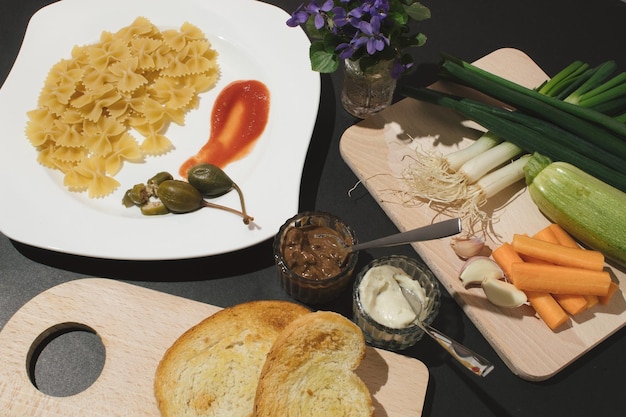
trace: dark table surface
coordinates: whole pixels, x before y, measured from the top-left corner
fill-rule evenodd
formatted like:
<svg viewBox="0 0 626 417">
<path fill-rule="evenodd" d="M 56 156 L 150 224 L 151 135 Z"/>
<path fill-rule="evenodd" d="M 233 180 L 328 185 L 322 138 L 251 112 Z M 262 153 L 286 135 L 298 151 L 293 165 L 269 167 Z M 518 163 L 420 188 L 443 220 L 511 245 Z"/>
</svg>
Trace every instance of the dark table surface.
<svg viewBox="0 0 626 417">
<path fill-rule="evenodd" d="M 428 85 L 435 79 L 434 69 L 440 52 L 448 52 L 471 62 L 501 47 L 513 47 L 524 51 L 550 75 L 576 59 L 595 64 L 613 58 L 622 70 L 626 70 L 626 4 L 619 0 L 531 0 L 523 1 L 489 0 L 423 0 L 431 8 L 433 18 L 420 26 L 428 38 L 427 44 L 413 53 L 419 64 L 416 71 L 400 82 Z M 444 293 L 440 316 L 446 316 L 442 330 L 490 359 L 497 368 L 483 380 L 469 374 L 432 341 L 424 340 L 403 353 L 424 361 L 430 372 L 423 416 L 446 416 L 614 416 L 623 415 L 626 404 L 626 330 L 620 330 L 555 376 L 543 382 L 528 382 L 512 374 L 450 296 Z M 279 286 L 274 269 L 269 241 L 241 251 L 215 257 L 161 262 L 128 262 L 86 258 L 54 252 L 24 245 L 0 235 L 0 328 L 25 303 L 40 292 L 63 282 L 87 276 L 105 277 L 224 307 L 254 299 L 290 299 Z M 361 188 L 349 198 L 346 192 L 358 181 L 339 155 L 338 146 L 341 134 L 357 120 L 343 110 L 339 101 L 341 82 L 338 74 L 322 76 L 321 104 L 302 178 L 300 210 L 325 210 L 344 218 L 358 232 L 361 241 L 398 231 L 394 225 L 367 192 Z M 34 370 L 39 390 L 54 395 L 67 395 L 82 390 L 96 378 L 104 359 L 104 351 L 96 336 L 76 332 L 57 337 L 43 348 Z M 35 11 L 51 2 L 44 0 L 0 0 L 0 82 L 4 81 L 17 55 L 29 19 Z M 360 262 L 388 254 L 417 255 L 410 246 L 365 251 Z M 350 307 L 345 297 L 324 307 L 350 315 Z M 275 0 L 270 2 L 291 12 L 301 0 Z M 13 139 L 2 136 L 1 142 Z M 1 205 L 8 196 L 1 196 Z"/>
</svg>

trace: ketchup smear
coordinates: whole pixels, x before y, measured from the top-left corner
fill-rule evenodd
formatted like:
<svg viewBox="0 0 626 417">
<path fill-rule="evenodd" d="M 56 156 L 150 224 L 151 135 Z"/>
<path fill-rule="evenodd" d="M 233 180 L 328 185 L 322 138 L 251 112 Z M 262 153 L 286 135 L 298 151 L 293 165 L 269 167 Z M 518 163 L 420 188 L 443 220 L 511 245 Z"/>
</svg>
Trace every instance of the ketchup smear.
<svg viewBox="0 0 626 417">
<path fill-rule="evenodd" d="M 209 163 L 222 168 L 231 162 L 240 159 L 249 153 L 264 130 L 268 121 L 270 98 L 269 91 L 263 83 L 255 80 L 246 80 L 232 82 L 218 95 L 212 112 L 211 131 L 209 139 L 196 155 L 191 157 L 180 167 L 179 173 L 184 179 L 191 167 L 200 163 Z"/>
</svg>

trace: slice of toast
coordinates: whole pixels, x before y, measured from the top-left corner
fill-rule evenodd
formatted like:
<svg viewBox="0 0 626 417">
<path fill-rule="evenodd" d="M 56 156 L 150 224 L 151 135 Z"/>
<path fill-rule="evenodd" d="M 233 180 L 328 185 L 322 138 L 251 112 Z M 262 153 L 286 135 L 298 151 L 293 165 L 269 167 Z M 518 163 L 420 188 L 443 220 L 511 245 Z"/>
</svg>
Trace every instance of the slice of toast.
<svg viewBox="0 0 626 417">
<path fill-rule="evenodd" d="M 320 311 L 296 318 L 279 336 L 269 352 L 261 373 L 255 401 L 255 416 L 260 417 L 288 416 L 292 417 L 317 416 L 322 417 L 345 416 L 373 416 L 374 410 L 371 395 L 365 384 L 354 372 L 364 357 L 366 345 L 361 330 L 348 319 L 334 312 Z"/>
<path fill-rule="evenodd" d="M 306 307 L 283 301 L 252 301 L 221 310 L 188 330 L 167 350 L 159 364 L 155 374 L 154 391 L 159 409 L 163 417 L 175 416 L 180 417 L 213 416 L 247 417 L 252 415 L 255 395 L 260 373 L 268 352 L 278 336 L 288 324 L 298 317 L 311 313 Z"/>
</svg>

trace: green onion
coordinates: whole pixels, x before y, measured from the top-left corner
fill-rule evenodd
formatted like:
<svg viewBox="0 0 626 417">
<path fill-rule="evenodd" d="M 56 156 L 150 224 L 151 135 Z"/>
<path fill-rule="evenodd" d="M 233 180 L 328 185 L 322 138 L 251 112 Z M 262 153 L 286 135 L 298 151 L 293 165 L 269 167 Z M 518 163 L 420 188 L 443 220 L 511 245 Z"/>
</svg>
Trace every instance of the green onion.
<svg viewBox="0 0 626 417">
<path fill-rule="evenodd" d="M 588 78 L 583 76 L 588 69 L 589 65 L 580 61 L 575 61 L 560 71 L 553 77 L 535 89 L 541 94 L 556 97 L 564 94 L 568 95 Z"/>
<path fill-rule="evenodd" d="M 535 90 L 541 94 L 552 97 L 581 106 L 584 106 L 581 102 L 619 85 L 626 81 L 621 74 L 609 80 L 609 78 L 617 68 L 614 61 L 607 61 L 594 68 L 590 68 L 588 64 L 579 61 L 575 61 L 562 70 L 549 80 L 545 82 Z M 607 101 L 603 97 L 598 101 Z"/>
<path fill-rule="evenodd" d="M 616 70 L 617 66 L 614 61 L 607 61 L 594 69 L 588 77 L 585 82 L 581 84 L 578 88 L 566 97 L 563 101 L 579 105 L 582 96 L 592 91 L 597 88 L 604 88 L 607 78 Z"/>
<path fill-rule="evenodd" d="M 626 84 L 621 84 L 613 87 L 609 89 L 605 89 L 600 87 L 594 90 L 588 92 L 584 94 L 579 97 L 578 105 L 586 107 L 594 106 L 596 104 L 619 98 L 619 97 L 626 96 Z M 624 81 L 626 81 L 626 73 L 623 73 L 623 77 L 619 76 Z"/>
<path fill-rule="evenodd" d="M 565 148 L 571 148 L 576 151 L 584 154 L 590 158 L 622 173 L 626 175 L 626 144 L 623 142 L 616 143 L 612 142 L 598 143 L 592 143 L 580 138 L 572 133 L 541 119 L 518 112 L 514 112 L 503 108 L 488 105 L 468 99 L 457 98 L 465 105 L 476 107 L 477 109 L 486 111 L 504 119 L 519 123 L 542 134 L 546 140 L 550 141 Z"/>
<path fill-rule="evenodd" d="M 626 95 L 621 97 L 614 99 L 606 101 L 593 105 L 589 106 L 589 108 L 612 116 L 614 119 L 618 115 L 626 111 Z"/>
<path fill-rule="evenodd" d="M 401 89 L 403 94 L 409 97 L 437 104 L 454 109 L 458 112 L 481 125 L 502 139 L 513 143 L 529 153 L 539 152 L 553 159 L 568 162 L 574 165 L 601 180 L 623 191 L 626 191 L 626 175 L 614 170 L 575 150 L 576 144 L 567 147 L 546 139 L 544 134 L 540 133 L 524 124 L 505 119 L 476 105 L 466 104 L 472 100 L 458 98 L 447 94 L 424 88 L 406 86 Z M 509 112 L 512 118 L 516 113 Z"/>
<path fill-rule="evenodd" d="M 626 125 L 617 121 L 612 118 L 601 113 L 544 95 L 481 69 L 464 61 L 445 55 L 442 64 L 442 76 L 456 80 L 521 110 L 538 115 L 589 140 L 623 140 L 626 135 Z M 614 134 L 622 136 L 616 138 Z"/>
<path fill-rule="evenodd" d="M 515 160 L 521 152 L 540 153 L 556 160 L 565 161 L 582 168 L 599 179 L 622 190 L 626 189 L 626 137 L 600 126 L 597 122 L 603 123 L 613 129 L 626 121 L 626 77 L 623 73 L 611 78 L 616 68 L 614 61 L 608 61 L 594 68 L 580 61 L 575 61 L 533 91 L 488 73 L 462 61 L 447 57 L 442 64 L 443 76 L 467 85 L 515 107 L 516 111 L 424 88 L 401 86 L 400 91 L 406 96 L 452 108 L 488 130 L 470 146 L 444 156 L 431 152 L 418 154 L 414 161 L 402 174 L 408 189 L 400 193 L 408 203 L 415 199 L 426 200 L 431 207 L 441 212 L 447 212 L 463 218 L 469 232 L 479 223 L 484 233 L 489 233 L 490 216 L 481 207 L 493 196 L 524 177 L 523 169 L 530 157 L 528 153 Z M 587 106 L 582 117 L 576 112 L 568 112 L 568 106 Z M 553 106 L 552 101 L 571 100 L 563 106 Z M 551 102 L 539 99 L 535 96 L 551 96 Z"/>
</svg>

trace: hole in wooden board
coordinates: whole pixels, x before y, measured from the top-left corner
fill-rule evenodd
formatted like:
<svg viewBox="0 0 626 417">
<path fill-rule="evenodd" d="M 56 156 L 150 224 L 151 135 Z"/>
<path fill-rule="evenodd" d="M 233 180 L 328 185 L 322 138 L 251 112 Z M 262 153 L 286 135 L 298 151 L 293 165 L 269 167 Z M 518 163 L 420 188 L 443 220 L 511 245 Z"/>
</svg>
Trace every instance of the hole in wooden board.
<svg viewBox="0 0 626 417">
<path fill-rule="evenodd" d="M 54 326 L 41 334 L 32 345 L 27 358 L 26 366 L 29 378 L 33 385 L 41 392 L 48 395 L 58 397 L 65 397 L 77 394 L 87 389 L 98 379 L 104 366 L 105 358 L 105 348 L 101 339 L 93 329 L 83 324 L 77 323 L 63 323 Z"/>
</svg>

